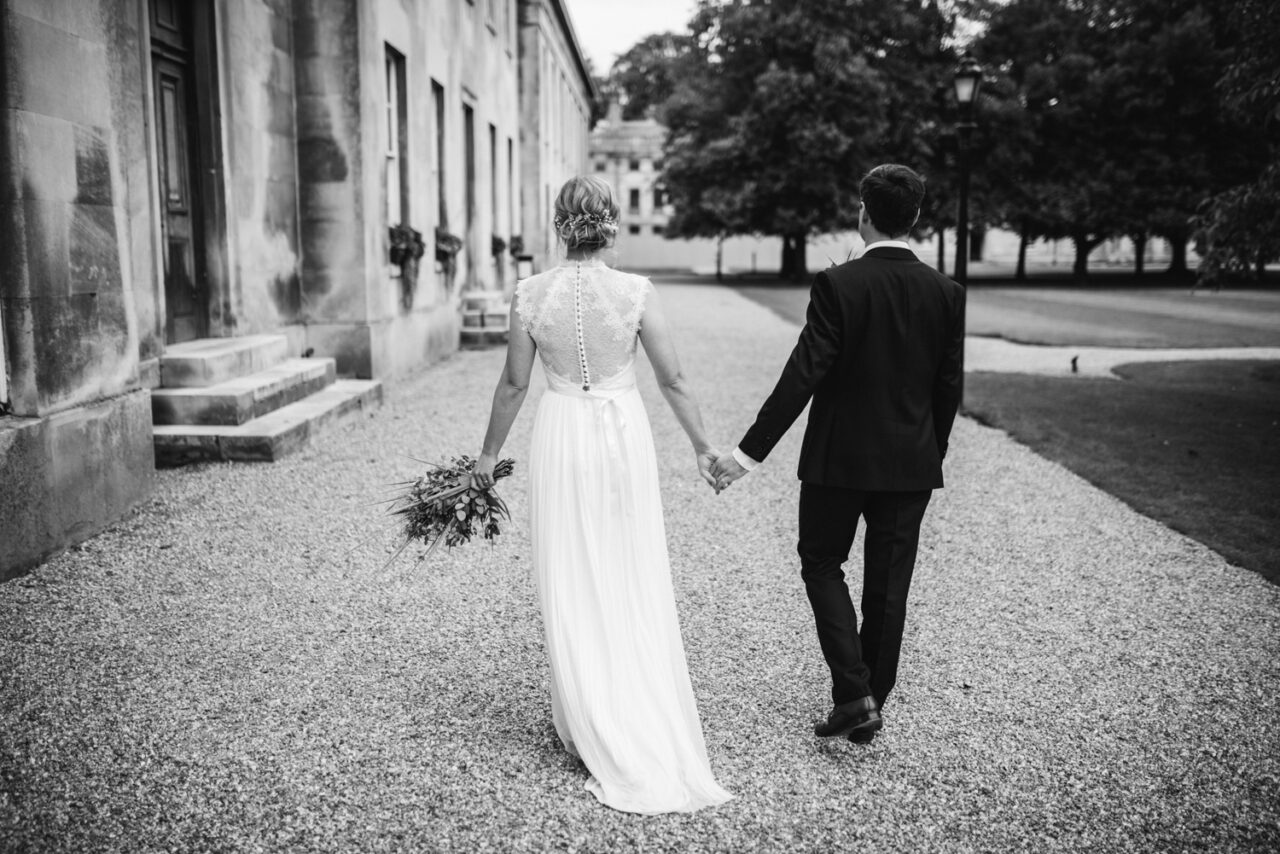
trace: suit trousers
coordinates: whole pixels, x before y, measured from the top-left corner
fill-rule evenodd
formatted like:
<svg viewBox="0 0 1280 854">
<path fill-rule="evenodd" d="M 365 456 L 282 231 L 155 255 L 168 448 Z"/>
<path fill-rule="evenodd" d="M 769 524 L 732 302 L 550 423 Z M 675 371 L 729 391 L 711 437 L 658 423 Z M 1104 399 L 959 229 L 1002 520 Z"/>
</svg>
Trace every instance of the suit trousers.
<svg viewBox="0 0 1280 854">
<path fill-rule="evenodd" d="M 806 591 L 813 610 L 819 642 L 833 679 L 832 696 L 836 706 L 870 695 L 882 706 L 895 684 L 905 622 L 907 596 L 917 554 L 920 526 L 933 491 L 889 492 L 865 491 L 803 483 L 800 496 L 798 549 Z M 849 558 L 860 515 L 866 522 L 861 610 L 863 619 L 861 630 L 841 567 Z"/>
</svg>

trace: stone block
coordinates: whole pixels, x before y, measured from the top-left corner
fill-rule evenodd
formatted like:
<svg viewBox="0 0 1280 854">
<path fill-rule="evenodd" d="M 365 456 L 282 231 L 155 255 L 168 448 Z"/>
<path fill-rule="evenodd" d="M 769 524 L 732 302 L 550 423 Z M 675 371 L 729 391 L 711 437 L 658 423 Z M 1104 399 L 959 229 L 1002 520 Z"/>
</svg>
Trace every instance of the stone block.
<svg viewBox="0 0 1280 854">
<path fill-rule="evenodd" d="M 45 417 L 32 419 L 0 418 L 0 481 L 6 485 L 0 492 L 0 518 L 5 520 L 5 536 L 0 538 L 0 581 L 20 574 L 56 553 L 103 530 L 150 496 L 154 470 L 149 392 L 137 391 Z"/>
<path fill-rule="evenodd" d="M 339 380 L 326 389 L 239 426 L 163 425 L 154 427 L 156 458 L 159 464 L 169 466 L 204 460 L 226 460 L 250 462 L 271 462 L 304 447 L 330 423 L 378 407 L 382 400 L 382 385 L 379 381 L 359 380 Z"/>
<path fill-rule="evenodd" d="M 101 205 L 112 205 L 114 201 L 109 153 L 105 132 L 99 128 L 76 126 L 74 132 L 74 149 L 76 194 L 75 201 L 82 204 Z"/>
<path fill-rule="evenodd" d="M 62 296 L 69 292 L 70 268 L 69 233 L 68 219 L 71 206 L 61 202 L 32 199 L 25 199 L 14 203 L 18 209 L 17 222 L 24 246 L 25 269 L 17 271 L 18 280 L 25 288 L 26 294 L 35 299 Z"/>
<path fill-rule="evenodd" d="M 240 378 L 201 388 L 157 388 L 152 395 L 153 423 L 161 424 L 239 425 L 304 398 L 332 384 L 336 376 L 334 359 L 290 359 L 274 367 Z"/>
<path fill-rule="evenodd" d="M 373 351 L 372 329 L 366 324 L 340 323 L 314 323 L 307 326 L 307 337 L 308 347 L 313 349 L 315 356 L 335 358 L 337 374 L 343 377 L 371 378 L 375 376 L 375 355 Z"/>
<path fill-rule="evenodd" d="M 49 2 L 49 0 L 12 0 L 11 8 L 14 13 L 28 17 L 54 28 L 90 41 L 104 41 L 103 27 L 104 11 L 99 7 L 103 4 L 94 0 L 79 0 L 79 2 Z M 121 5 L 116 2 L 110 2 L 107 7 Z"/>
<path fill-rule="evenodd" d="M 288 342 L 285 335 L 265 334 L 222 338 L 200 339 L 170 346 L 160 359 L 161 385 L 167 388 L 198 388 L 212 386 L 274 367 L 286 359 Z"/>
<path fill-rule="evenodd" d="M 14 198 L 25 198 L 68 203 L 75 199 L 77 192 L 77 157 L 76 146 L 77 126 L 62 119 L 16 109 L 10 114 L 13 120 L 14 148 L 16 164 Z"/>
<path fill-rule="evenodd" d="M 9 44 L 14 45 L 16 55 L 7 68 L 7 85 L 11 107 L 62 119 L 82 125 L 103 126 L 110 122 L 111 101 L 108 86 L 110 77 L 106 48 L 103 43 L 86 39 L 67 31 L 23 15 L 10 16 L 11 27 Z"/>
<path fill-rule="evenodd" d="M 117 211 L 114 207 L 92 204 L 75 204 L 70 207 L 70 223 L 68 233 L 69 278 L 68 287 L 72 293 L 120 292 L 123 288 L 120 265 L 120 247 L 116 230 Z"/>
</svg>

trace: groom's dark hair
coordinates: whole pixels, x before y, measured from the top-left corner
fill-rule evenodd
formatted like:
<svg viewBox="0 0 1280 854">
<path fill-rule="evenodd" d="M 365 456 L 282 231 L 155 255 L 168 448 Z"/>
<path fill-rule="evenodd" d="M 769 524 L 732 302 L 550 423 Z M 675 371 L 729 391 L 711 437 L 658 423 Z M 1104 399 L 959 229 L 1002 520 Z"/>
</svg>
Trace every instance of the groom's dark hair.
<svg viewBox="0 0 1280 854">
<path fill-rule="evenodd" d="M 872 169 L 860 182 L 859 192 L 868 217 L 875 228 L 882 233 L 895 236 L 907 233 L 916 221 L 925 192 L 924 181 L 916 172 L 905 166 L 897 164 L 883 164 Z"/>
</svg>

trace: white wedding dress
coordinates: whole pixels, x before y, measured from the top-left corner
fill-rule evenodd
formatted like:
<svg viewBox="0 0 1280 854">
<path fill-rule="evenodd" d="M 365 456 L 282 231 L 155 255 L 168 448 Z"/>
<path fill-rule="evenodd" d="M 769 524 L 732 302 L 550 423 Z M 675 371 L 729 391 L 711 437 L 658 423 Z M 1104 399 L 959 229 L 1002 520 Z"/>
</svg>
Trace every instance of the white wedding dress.
<svg viewBox="0 0 1280 854">
<path fill-rule="evenodd" d="M 530 508 L 533 558 L 550 662 L 554 726 L 567 751 L 581 758 L 591 775 L 585 786 L 606 806 L 646 814 L 694 810 L 726 801 L 732 796 L 717 784 L 710 769 L 679 628 L 670 573 L 654 447 L 646 411 L 635 383 L 634 362 L 646 298 L 652 287 L 647 279 L 614 271 L 598 261 L 569 262 L 517 284 L 517 310 L 521 324 L 536 342 L 549 386 L 538 405 L 529 458 Z"/>
</svg>

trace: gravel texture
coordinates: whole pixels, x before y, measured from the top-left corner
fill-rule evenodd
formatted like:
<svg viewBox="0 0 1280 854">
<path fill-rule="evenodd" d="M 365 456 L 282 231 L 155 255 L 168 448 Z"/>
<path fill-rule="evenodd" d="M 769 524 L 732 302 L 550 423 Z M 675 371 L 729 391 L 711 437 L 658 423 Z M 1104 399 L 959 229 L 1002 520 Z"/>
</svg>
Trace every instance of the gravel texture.
<svg viewBox="0 0 1280 854">
<path fill-rule="evenodd" d="M 886 713 L 886 731 L 869 747 L 815 741 L 809 725 L 827 712 L 828 687 L 795 557 L 797 426 L 762 468 L 717 498 L 694 475 L 693 456 L 644 365 L 640 377 L 656 433 L 680 613 L 713 767 L 736 800 L 690 816 L 637 817 L 604 809 L 583 789 L 584 769 L 559 748 L 551 726 L 545 653 L 528 560 L 524 467 L 501 485 L 516 521 L 498 542 L 385 567 L 395 533 L 375 502 L 423 460 L 477 450 L 502 352 L 466 352 L 389 388 L 385 407 L 362 422 L 332 431 L 313 449 L 274 465 L 210 465 L 160 472 L 154 500 L 119 525 L 0 590 L 0 847 L 9 851 L 184 850 L 349 851 L 753 851 L 1262 851 L 1280 848 L 1280 589 L 1147 518 L 995 431 L 959 421 L 942 490 L 926 515 L 899 686 Z M 729 447 L 746 427 L 792 346 L 797 329 L 725 288 L 670 286 L 660 288 L 711 429 Z M 523 462 L 540 378 L 506 449 Z"/>
</svg>

